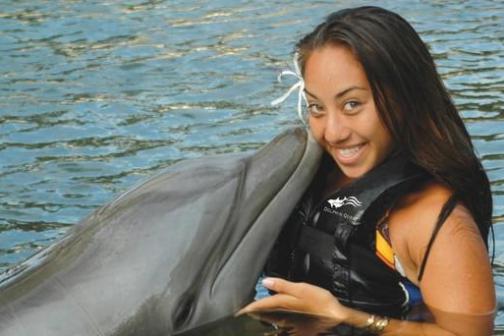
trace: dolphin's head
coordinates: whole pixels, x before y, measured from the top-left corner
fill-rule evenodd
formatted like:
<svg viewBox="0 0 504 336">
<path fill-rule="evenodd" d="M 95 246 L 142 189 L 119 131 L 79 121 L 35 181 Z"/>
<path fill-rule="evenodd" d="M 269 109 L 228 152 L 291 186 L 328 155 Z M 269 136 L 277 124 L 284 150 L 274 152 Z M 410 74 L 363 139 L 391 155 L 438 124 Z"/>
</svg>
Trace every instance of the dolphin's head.
<svg viewBox="0 0 504 336">
<path fill-rule="evenodd" d="M 303 129 L 287 130 L 254 154 L 231 154 L 184 161 L 126 193 L 89 216 L 71 230 L 64 238 L 36 257 L 39 261 L 0 285 L 0 336 L 29 334 L 78 335 L 168 335 L 231 315 L 250 300 L 258 277 L 272 246 L 284 223 L 318 168 L 321 150 Z"/>
</svg>

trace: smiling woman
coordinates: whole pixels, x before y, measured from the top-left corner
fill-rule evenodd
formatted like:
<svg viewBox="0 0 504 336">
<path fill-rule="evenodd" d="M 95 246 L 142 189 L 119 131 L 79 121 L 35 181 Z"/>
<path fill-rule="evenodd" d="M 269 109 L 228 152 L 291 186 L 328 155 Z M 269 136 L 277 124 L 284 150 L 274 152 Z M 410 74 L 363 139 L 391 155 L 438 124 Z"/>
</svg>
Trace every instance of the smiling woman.
<svg viewBox="0 0 504 336">
<path fill-rule="evenodd" d="M 496 301 L 486 242 L 491 226 L 492 202 L 488 178 L 475 154 L 467 131 L 438 74 L 428 49 L 411 26 L 397 14 L 377 7 L 361 7 L 335 12 L 297 44 L 304 97 L 308 106 L 308 121 L 312 135 L 325 150 L 326 155 L 317 175 L 280 236 L 266 268 L 265 287 L 278 294 L 251 303 L 243 312 L 277 309 L 297 311 L 332 318 L 336 324 L 341 322 L 365 328 L 372 332 L 399 333 L 403 335 L 491 335 Z M 344 202 L 351 197 L 359 202 Z"/>
</svg>

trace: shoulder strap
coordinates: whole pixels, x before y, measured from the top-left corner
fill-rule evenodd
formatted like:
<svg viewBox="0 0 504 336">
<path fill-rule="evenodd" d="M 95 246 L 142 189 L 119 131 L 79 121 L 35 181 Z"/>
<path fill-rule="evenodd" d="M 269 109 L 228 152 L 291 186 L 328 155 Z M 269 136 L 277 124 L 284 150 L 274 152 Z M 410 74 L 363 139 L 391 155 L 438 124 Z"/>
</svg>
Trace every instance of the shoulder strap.
<svg viewBox="0 0 504 336">
<path fill-rule="evenodd" d="M 450 215 L 457 203 L 457 198 L 455 195 L 451 195 L 449 199 L 446 201 L 441 210 L 434 228 L 430 239 L 423 259 L 420 268 L 418 276 L 418 280 L 421 281 L 423 276 L 426 265 L 427 260 L 429 256 L 432 246 L 437 235 L 439 231 L 449 215 Z"/>
</svg>

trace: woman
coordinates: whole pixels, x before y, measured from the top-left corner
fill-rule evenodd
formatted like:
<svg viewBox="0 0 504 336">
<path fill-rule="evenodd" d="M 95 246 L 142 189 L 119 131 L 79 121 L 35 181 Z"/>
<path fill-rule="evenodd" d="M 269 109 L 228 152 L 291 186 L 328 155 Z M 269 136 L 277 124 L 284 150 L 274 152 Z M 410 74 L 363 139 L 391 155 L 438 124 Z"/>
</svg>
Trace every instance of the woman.
<svg viewBox="0 0 504 336">
<path fill-rule="evenodd" d="M 278 294 L 257 301 L 244 308 L 242 312 L 277 309 L 297 311 L 326 317 L 375 332 L 406 335 L 488 335 L 492 333 L 496 301 L 489 258 L 487 240 L 491 225 L 492 203 L 488 178 L 475 154 L 467 131 L 437 72 L 431 55 L 413 28 L 399 15 L 377 7 L 362 7 L 335 12 L 297 44 L 297 59 L 302 77 L 300 86 L 308 107 L 308 121 L 312 135 L 325 150 L 326 157 L 315 180 L 285 227 L 266 268 L 267 277 L 263 282 L 266 288 Z"/>
</svg>

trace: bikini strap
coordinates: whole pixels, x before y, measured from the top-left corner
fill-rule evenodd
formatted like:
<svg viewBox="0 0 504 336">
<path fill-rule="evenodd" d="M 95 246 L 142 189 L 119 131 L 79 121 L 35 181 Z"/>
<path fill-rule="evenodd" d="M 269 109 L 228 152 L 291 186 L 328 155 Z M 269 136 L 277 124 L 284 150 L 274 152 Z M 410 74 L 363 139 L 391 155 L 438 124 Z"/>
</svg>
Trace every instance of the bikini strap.
<svg viewBox="0 0 504 336">
<path fill-rule="evenodd" d="M 427 260 L 429 256 L 432 246 L 437 235 L 442 226 L 455 207 L 457 203 L 457 198 L 453 193 L 445 203 L 442 208 L 438 217 L 436 224 L 434 228 L 430 239 L 423 259 L 420 268 L 418 276 L 418 280 L 421 281 L 423 276 L 426 265 Z"/>
</svg>

